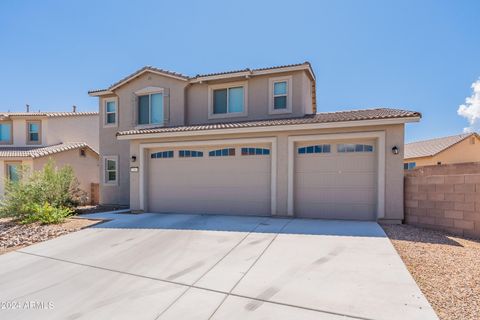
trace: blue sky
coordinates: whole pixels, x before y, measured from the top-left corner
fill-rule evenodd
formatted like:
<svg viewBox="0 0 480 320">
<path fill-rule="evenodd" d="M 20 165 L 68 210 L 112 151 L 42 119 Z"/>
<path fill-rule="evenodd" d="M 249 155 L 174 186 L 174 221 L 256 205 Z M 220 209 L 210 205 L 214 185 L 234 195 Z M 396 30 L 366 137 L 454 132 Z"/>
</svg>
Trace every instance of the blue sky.
<svg viewBox="0 0 480 320">
<path fill-rule="evenodd" d="M 387 0 L 275 1 L 112 1 L 44 1 L 3 0 L 0 5 L 0 110 L 23 111 L 27 102 L 36 110 L 69 110 L 74 103 L 83 111 L 97 109 L 97 100 L 86 95 L 88 90 L 105 87 L 146 64 L 191 75 L 249 67 L 260 67 L 310 61 L 317 76 L 317 100 L 320 112 L 383 106 L 404 108 L 423 112 L 422 123 L 407 125 L 406 141 L 460 133 L 468 124 L 467 120 L 457 114 L 457 109 L 472 92 L 471 84 L 480 77 L 480 1 L 414 0 L 391 1 Z"/>
</svg>

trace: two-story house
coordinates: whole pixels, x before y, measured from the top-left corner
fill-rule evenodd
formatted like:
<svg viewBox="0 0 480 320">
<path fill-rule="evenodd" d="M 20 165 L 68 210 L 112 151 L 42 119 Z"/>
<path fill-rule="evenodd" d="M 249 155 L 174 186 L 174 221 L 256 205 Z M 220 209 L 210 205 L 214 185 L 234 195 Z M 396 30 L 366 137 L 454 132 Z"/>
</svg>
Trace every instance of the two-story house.
<svg viewBox="0 0 480 320">
<path fill-rule="evenodd" d="M 99 97 L 100 123 L 101 203 L 129 205 L 132 210 L 153 212 L 289 216 L 319 218 L 400 221 L 403 217 L 403 152 L 405 123 L 419 121 L 421 115 L 416 112 L 385 108 L 317 114 L 315 76 L 310 63 L 200 75 L 191 77 L 151 67 L 145 67 L 105 89 L 90 91 L 90 96 Z"/>
<path fill-rule="evenodd" d="M 7 112 L 0 113 L 0 167 L 0 194 L 4 195 L 4 184 L 5 178 L 15 180 L 20 178 L 19 171 L 20 166 L 25 166 L 32 170 L 41 170 L 50 158 L 54 160 L 57 167 L 68 165 L 72 166 L 82 189 L 86 192 L 91 200 L 91 184 L 99 182 L 98 172 L 99 160 L 98 150 L 99 146 L 98 130 L 99 116 L 97 112 L 77 112 Z"/>
</svg>

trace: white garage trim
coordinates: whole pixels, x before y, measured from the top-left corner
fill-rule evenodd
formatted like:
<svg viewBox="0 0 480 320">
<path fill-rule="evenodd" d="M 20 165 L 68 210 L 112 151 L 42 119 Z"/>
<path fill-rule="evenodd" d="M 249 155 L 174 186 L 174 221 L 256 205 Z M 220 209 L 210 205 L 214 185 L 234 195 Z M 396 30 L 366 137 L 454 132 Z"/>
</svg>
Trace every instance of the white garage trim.
<svg viewBox="0 0 480 320">
<path fill-rule="evenodd" d="M 236 144 L 234 145 L 248 144 L 269 143 L 271 146 L 271 209 L 271 215 L 276 215 L 276 210 L 277 198 L 276 191 L 277 169 L 277 137 L 272 137 L 270 138 L 233 139 L 212 140 L 194 141 L 175 142 L 157 143 L 146 143 L 138 145 L 140 149 L 139 158 L 140 165 L 139 172 L 139 200 L 140 210 L 145 210 L 145 173 L 145 162 L 148 157 L 145 157 L 146 149 L 155 148 L 193 146 L 208 146 L 223 145 Z"/>
<path fill-rule="evenodd" d="M 378 143 L 377 150 L 378 159 L 377 186 L 377 218 L 383 218 L 385 215 L 385 131 L 376 131 L 372 132 L 345 133 L 335 134 L 306 135 L 300 136 L 288 136 L 288 180 L 287 191 L 288 195 L 287 202 L 287 212 L 289 216 L 294 216 L 294 172 L 295 150 L 295 143 L 298 142 L 328 140 L 354 139 L 371 138 L 376 138 Z"/>
</svg>

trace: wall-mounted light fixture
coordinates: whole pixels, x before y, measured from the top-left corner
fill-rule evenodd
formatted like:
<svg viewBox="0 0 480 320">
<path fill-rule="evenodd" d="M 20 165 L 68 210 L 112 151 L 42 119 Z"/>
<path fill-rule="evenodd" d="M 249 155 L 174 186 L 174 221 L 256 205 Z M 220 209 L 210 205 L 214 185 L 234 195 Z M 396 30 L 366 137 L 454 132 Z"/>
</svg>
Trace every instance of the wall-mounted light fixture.
<svg viewBox="0 0 480 320">
<path fill-rule="evenodd" d="M 399 148 L 397 146 L 393 146 L 395 147 L 392 147 L 392 153 L 396 155 L 399 153 Z"/>
<path fill-rule="evenodd" d="M 132 157 L 131 155 L 131 160 L 132 162 L 136 162 L 137 157 L 134 155 Z"/>
</svg>

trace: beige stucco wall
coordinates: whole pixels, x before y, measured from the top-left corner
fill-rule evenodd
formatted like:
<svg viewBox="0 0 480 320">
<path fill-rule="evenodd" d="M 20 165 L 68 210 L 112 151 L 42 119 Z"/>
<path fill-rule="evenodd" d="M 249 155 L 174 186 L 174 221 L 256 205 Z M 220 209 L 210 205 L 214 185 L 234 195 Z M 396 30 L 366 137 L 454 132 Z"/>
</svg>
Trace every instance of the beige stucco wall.
<svg viewBox="0 0 480 320">
<path fill-rule="evenodd" d="M 100 159 L 99 174 L 101 178 L 100 185 L 100 204 L 115 204 L 128 205 L 130 192 L 129 185 L 129 164 L 130 160 L 129 151 L 129 141 L 118 141 L 115 134 L 119 131 L 134 129 L 136 125 L 136 106 L 134 98 L 134 92 L 149 86 L 165 88 L 169 88 L 169 100 L 170 120 L 168 125 L 184 125 L 184 120 L 185 88 L 188 84 L 184 81 L 178 80 L 149 73 L 147 73 L 120 87 L 113 96 L 104 97 L 99 99 L 99 109 L 100 113 L 99 122 L 100 129 L 99 142 Z M 106 156 L 118 156 L 118 185 L 105 185 L 103 178 L 104 162 L 102 158 Z M 105 122 L 103 110 L 105 99 L 116 97 L 118 102 L 118 113 L 117 126 L 104 127 Z"/>
<path fill-rule="evenodd" d="M 12 123 L 13 139 L 11 146 L 32 146 L 27 143 L 27 121 L 40 121 L 40 132 L 41 140 L 39 144 L 35 144 L 35 146 L 47 146 L 61 143 L 76 142 L 85 142 L 95 150 L 98 150 L 99 145 L 98 130 L 98 115 L 91 115 L 87 116 L 63 117 L 40 117 L 36 116 L 22 117 L 14 117 L 7 121 Z"/>
<path fill-rule="evenodd" d="M 99 135 L 98 137 L 99 128 L 98 115 L 89 115 L 87 116 L 52 117 L 46 119 L 42 122 L 43 140 L 45 145 L 52 145 L 60 143 L 79 142 L 87 143 L 90 147 L 97 151 L 99 148 Z"/>
<path fill-rule="evenodd" d="M 312 113 L 312 104 L 310 90 L 311 83 L 305 71 L 295 71 L 297 72 L 281 73 L 272 75 L 258 76 L 248 79 L 232 79 L 228 82 L 246 81 L 248 88 L 248 115 L 239 117 L 208 119 L 208 101 L 209 85 L 229 83 L 225 81 L 214 81 L 202 84 L 194 84 L 189 87 L 187 91 L 187 124 L 196 124 L 228 122 L 280 118 L 299 116 L 304 116 L 306 109 L 311 111 L 307 113 Z M 269 79 L 284 76 L 292 76 L 292 113 L 271 115 L 269 113 L 269 98 L 270 94 L 269 83 Z"/>
<path fill-rule="evenodd" d="M 41 170 L 50 159 L 54 160 L 56 166 L 59 168 L 69 165 L 73 168 L 75 174 L 80 184 L 80 188 L 86 192 L 90 199 L 91 183 L 99 183 L 98 166 L 99 166 L 98 155 L 90 150 L 86 149 L 86 157 L 81 157 L 79 149 L 71 150 L 55 154 L 50 157 L 45 157 L 33 159 L 33 170 Z"/>
<path fill-rule="evenodd" d="M 472 162 L 480 162 L 480 138 L 474 137 L 475 141 L 475 145 L 470 143 L 470 138 L 465 139 L 447 149 L 432 157 L 409 158 L 404 160 L 404 163 L 415 162 L 417 167 L 419 166 L 436 165 L 439 161 L 442 164 L 450 164 Z"/>
<path fill-rule="evenodd" d="M 27 126 L 26 128 L 27 121 L 33 120 L 37 121 L 41 121 L 41 132 L 43 136 L 43 130 L 46 120 L 45 118 L 33 117 L 27 118 L 29 117 L 23 117 L 21 118 L 14 118 L 4 122 L 12 123 L 12 136 L 13 138 L 11 146 L 27 146 Z M 42 140 L 40 146 L 46 145 L 43 139 Z"/>
<path fill-rule="evenodd" d="M 100 131 L 99 149 L 100 153 L 100 176 L 103 180 L 103 156 L 118 156 L 119 166 L 117 185 L 104 185 L 102 180 L 100 184 L 100 204 L 115 204 L 128 205 L 130 193 L 130 177 L 129 166 L 130 160 L 129 141 L 118 141 L 115 134 L 119 131 L 130 130 L 136 127 L 137 117 L 136 113 L 137 107 L 134 97 L 134 92 L 149 86 L 169 89 L 169 97 L 166 101 L 169 105 L 169 120 L 166 126 L 177 126 L 204 123 L 276 118 L 298 116 L 304 115 L 306 110 L 311 110 L 312 99 L 311 94 L 311 82 L 305 71 L 282 73 L 266 76 L 260 76 L 241 80 L 248 81 L 248 117 L 208 120 L 208 84 L 202 84 L 188 84 L 188 82 L 150 73 L 146 73 L 134 79 L 115 90 L 113 95 L 101 97 L 99 101 L 99 107 L 100 115 L 99 119 Z M 292 74 L 292 105 L 293 113 L 278 115 L 268 115 L 269 83 L 268 79 Z M 105 99 L 116 98 L 118 102 L 118 126 L 105 127 L 103 110 Z M 216 84 L 225 82 L 214 81 L 209 84 Z M 239 81 L 238 78 L 231 81 Z"/>
<path fill-rule="evenodd" d="M 385 131 L 385 151 L 385 219 L 398 220 L 403 219 L 403 157 L 404 127 L 401 123 L 401 125 L 375 126 L 348 128 L 323 129 L 309 130 L 301 130 L 286 132 L 277 132 L 244 134 L 216 135 L 174 138 L 132 140 L 130 147 L 130 155 L 135 155 L 139 159 L 140 143 L 187 141 L 242 138 L 271 137 L 277 137 L 277 215 L 287 215 L 287 200 L 288 162 L 288 136 L 299 135 L 325 134 L 338 133 L 350 133 L 370 131 Z M 139 208 L 139 177 L 138 173 L 132 172 L 130 175 L 130 206 L 134 210 Z M 399 155 L 394 155 L 391 151 L 393 146 L 399 147 L 400 151 Z M 130 163 L 130 166 L 138 166 L 142 165 L 138 161 L 134 163 Z M 148 172 L 148 168 L 145 168 L 146 172 Z"/>
</svg>

